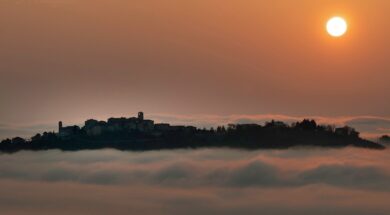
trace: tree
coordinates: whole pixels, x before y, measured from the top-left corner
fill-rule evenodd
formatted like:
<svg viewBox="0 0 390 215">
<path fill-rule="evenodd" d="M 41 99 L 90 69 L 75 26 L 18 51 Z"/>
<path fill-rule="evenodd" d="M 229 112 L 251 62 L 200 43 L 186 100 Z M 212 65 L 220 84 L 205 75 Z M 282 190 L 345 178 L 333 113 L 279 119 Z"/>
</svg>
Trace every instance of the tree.
<svg viewBox="0 0 390 215">
<path fill-rule="evenodd" d="M 295 124 L 295 128 L 298 128 L 304 130 L 312 131 L 317 129 L 317 122 L 316 124 L 315 120 L 304 119 L 302 122 L 298 122 Z"/>
<path fill-rule="evenodd" d="M 380 139 L 380 141 L 385 142 L 390 142 L 390 136 L 388 135 L 383 135 Z"/>
</svg>

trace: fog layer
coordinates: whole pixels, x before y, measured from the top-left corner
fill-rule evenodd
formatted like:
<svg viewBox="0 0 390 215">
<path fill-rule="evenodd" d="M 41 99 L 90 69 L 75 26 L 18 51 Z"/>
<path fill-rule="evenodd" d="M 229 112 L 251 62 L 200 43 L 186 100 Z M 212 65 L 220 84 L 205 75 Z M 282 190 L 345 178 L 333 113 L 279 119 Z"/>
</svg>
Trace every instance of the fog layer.
<svg viewBox="0 0 390 215">
<path fill-rule="evenodd" d="M 306 149 L 255 151 L 245 151 L 217 149 L 139 152 L 124 152 L 113 150 L 66 152 L 57 151 L 35 152 L 21 152 L 14 154 L 0 154 L 0 210 L 8 214 L 127 214 L 131 213 L 136 214 L 256 214 L 264 212 L 268 214 L 299 214 L 306 213 L 327 214 L 388 214 L 390 210 L 389 204 L 390 192 L 390 169 L 387 164 L 390 160 L 389 151 L 374 151 L 348 148 L 342 150 Z"/>
</svg>

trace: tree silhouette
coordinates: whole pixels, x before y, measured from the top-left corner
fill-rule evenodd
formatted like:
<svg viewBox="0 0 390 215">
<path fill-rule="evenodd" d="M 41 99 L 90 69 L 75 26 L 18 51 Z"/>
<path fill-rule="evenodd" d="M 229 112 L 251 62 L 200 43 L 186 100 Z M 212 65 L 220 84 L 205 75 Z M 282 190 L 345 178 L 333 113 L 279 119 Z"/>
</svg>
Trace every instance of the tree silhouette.
<svg viewBox="0 0 390 215">
<path fill-rule="evenodd" d="M 50 149 L 73 150 L 92 149 L 113 148 L 123 150 L 151 150 L 208 147 L 227 147 L 247 149 L 278 148 L 287 148 L 297 146 L 344 147 L 349 146 L 365 147 L 375 149 L 384 149 L 382 145 L 359 138 L 359 132 L 352 128 L 347 126 L 338 128 L 330 125 L 318 125 L 315 120 L 304 119 L 303 121 L 294 123 L 290 126 L 283 122 L 273 120 L 262 125 L 256 124 L 229 124 L 227 129 L 223 126 L 218 126 L 217 129 L 212 128 L 208 129 L 199 129 L 192 126 L 171 126 L 168 124 L 161 124 L 150 130 L 138 129 L 130 126 L 134 119 L 118 118 L 120 119 L 110 118 L 108 122 L 92 120 L 87 120 L 84 127 L 72 126 L 62 128 L 65 133 L 61 134 L 52 132 L 45 132 L 42 134 L 36 134 L 28 140 L 18 137 L 1 141 L 0 146 L 0 151 L 7 152 L 15 152 L 21 150 L 45 150 Z M 383 136 L 381 140 L 389 141 L 389 136 Z M 140 119 L 135 119 L 139 123 L 144 123 Z"/>
</svg>

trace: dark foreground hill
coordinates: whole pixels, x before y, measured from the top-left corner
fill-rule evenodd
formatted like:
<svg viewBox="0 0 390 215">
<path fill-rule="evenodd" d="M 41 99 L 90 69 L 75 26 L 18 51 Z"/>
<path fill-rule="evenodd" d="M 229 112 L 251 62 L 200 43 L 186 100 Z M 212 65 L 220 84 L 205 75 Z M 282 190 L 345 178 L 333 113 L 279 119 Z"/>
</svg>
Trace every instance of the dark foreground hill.
<svg viewBox="0 0 390 215">
<path fill-rule="evenodd" d="M 63 127 L 61 121 L 59 124 L 59 132 L 46 132 L 42 134 L 38 134 L 27 140 L 18 137 L 4 140 L 0 144 L 0 151 L 5 152 L 14 152 L 22 150 L 47 150 L 51 149 L 70 150 L 77 150 L 110 148 L 122 150 L 151 150 L 197 148 L 208 147 L 226 147 L 244 149 L 284 149 L 299 146 L 340 147 L 345 147 L 350 146 L 374 149 L 384 149 L 383 145 L 360 138 L 359 133 L 352 128 L 348 127 L 336 128 L 332 126 L 327 126 L 319 125 L 313 120 L 305 120 L 289 125 L 282 122 L 271 121 L 264 125 L 252 124 L 231 124 L 226 128 L 223 126 L 216 129 L 201 129 L 191 126 L 172 126 L 168 124 L 154 124 L 153 120 L 143 120 L 143 114 L 140 112 L 138 118 L 111 118 L 107 122 L 92 120 L 87 120 L 82 128 L 77 126 Z"/>
</svg>

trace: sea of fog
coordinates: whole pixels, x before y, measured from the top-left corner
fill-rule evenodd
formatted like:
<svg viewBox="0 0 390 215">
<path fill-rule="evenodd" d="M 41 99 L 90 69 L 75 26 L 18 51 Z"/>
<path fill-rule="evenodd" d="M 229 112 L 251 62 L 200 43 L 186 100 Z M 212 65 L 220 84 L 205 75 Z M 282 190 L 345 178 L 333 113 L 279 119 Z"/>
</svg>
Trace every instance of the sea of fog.
<svg viewBox="0 0 390 215">
<path fill-rule="evenodd" d="M 0 154 L 0 214 L 119 214 L 165 215 L 178 214 L 204 215 L 219 214 L 278 214 L 355 215 L 390 215 L 390 150 L 381 151 L 351 148 L 337 149 L 302 148 L 304 149 L 250 151 L 227 149 L 182 150 L 168 151 L 133 152 L 112 150 L 65 152 L 56 150 L 35 152 L 25 151 L 12 154 Z"/>
</svg>

